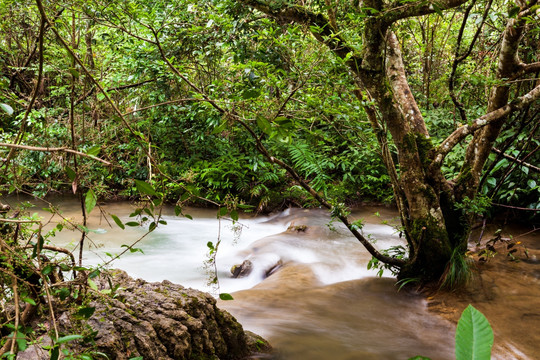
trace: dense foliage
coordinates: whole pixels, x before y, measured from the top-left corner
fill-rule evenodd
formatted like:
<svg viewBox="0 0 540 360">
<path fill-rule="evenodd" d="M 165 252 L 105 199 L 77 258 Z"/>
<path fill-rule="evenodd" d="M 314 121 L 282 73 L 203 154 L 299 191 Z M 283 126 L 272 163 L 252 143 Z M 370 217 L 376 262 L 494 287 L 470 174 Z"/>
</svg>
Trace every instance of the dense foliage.
<svg viewBox="0 0 540 360">
<path fill-rule="evenodd" d="M 39 30 L 40 16 L 33 2 L 2 2 L 1 85 L 0 102 L 14 110 L 1 113 L 1 142 L 54 147 L 69 145 L 111 161 L 114 167 L 104 168 L 81 158 L 78 171 L 80 186 L 93 188 L 100 196 L 134 195 L 132 179 L 150 179 L 153 174 L 175 178 L 176 184 L 168 183 L 171 201 L 185 192 L 221 203 L 228 193 L 260 209 L 279 207 L 289 203 L 303 205 L 311 202 L 285 173 L 259 154 L 245 130 L 228 120 L 198 93 L 196 88 L 219 105 L 239 112 L 252 121 L 251 127 L 271 135 L 263 140 L 270 151 L 290 163 L 315 189 L 341 201 L 357 202 L 364 200 L 390 201 L 392 192 L 377 144 L 359 100 L 354 95 L 355 85 L 343 62 L 306 34 L 300 25 L 291 27 L 257 15 L 233 2 L 124 2 L 52 3 L 47 10 L 60 34 L 90 73 L 83 71 L 46 25 L 44 30 L 43 68 L 40 74 Z M 397 24 L 411 88 L 422 107 L 434 143 L 438 143 L 462 122 L 449 96 L 448 81 L 463 9 L 411 19 Z M 529 164 L 537 163 L 536 112 L 526 109 L 509 122 L 496 146 L 512 158 L 496 153 L 491 154 L 481 191 L 496 203 L 538 209 L 537 171 L 511 160 L 526 157 Z M 460 99 L 471 118 L 482 114 L 487 106 L 485 94 L 493 80 L 492 69 L 497 52 L 497 39 L 508 15 L 506 6 L 499 6 L 486 20 L 472 53 L 457 69 Z M 15 151 L 3 165 L 4 191 L 26 190 L 39 195 L 72 188 L 66 167 L 74 168 L 69 155 L 22 151 Z M 530 32 L 524 40 L 523 60 L 537 61 L 538 32 Z M 481 4 L 473 8 L 464 36 L 463 44 L 470 43 L 484 10 Z M 458 153 L 465 150 L 461 145 L 447 158 L 444 173 L 457 176 L 460 166 Z M 350 19 L 349 37 L 359 36 L 352 31 L 366 15 Z M 111 104 L 88 77 L 92 75 L 109 95 Z M 131 129 L 115 113 L 112 102 L 124 113 Z M 182 78 L 183 75 L 197 87 L 190 87 Z M 518 85 L 525 90 L 531 83 L 525 82 Z M 36 99 L 26 113 L 33 94 Z M 5 158 L 11 149 L 3 148 Z M 73 119 L 69 114 L 73 100 Z M 167 62 L 182 75 L 173 72 Z"/>
<path fill-rule="evenodd" d="M 24 192 L 40 196 L 59 191 L 78 194 L 83 212 L 90 212 L 99 200 L 120 196 L 141 197 L 147 201 L 135 216 L 155 216 L 154 207 L 166 200 L 176 204 L 179 215 L 183 203 L 212 204 L 237 217 L 237 209 L 266 211 L 287 206 L 324 206 L 340 219 L 375 257 L 372 265 L 387 266 L 409 281 L 447 281 L 452 287 L 465 278 L 467 237 L 475 214 L 485 216 L 494 210 L 512 209 L 528 220 L 538 219 L 540 186 L 539 163 L 540 34 L 537 1 L 448 0 L 434 1 L 268 1 L 256 0 L 162 1 L 128 0 L 56 1 L 0 0 L 0 184 L 2 193 Z M 2 248 L 7 255 L 0 262 L 6 280 L 28 284 L 25 295 L 34 303 L 47 287 L 39 254 L 43 248 L 41 232 L 11 221 L 2 215 Z M 396 202 L 408 248 L 396 254 L 379 252 L 362 236 L 360 224 L 348 222 L 346 205 L 371 201 Z M 159 214 L 151 224 L 155 228 L 160 221 Z M 121 227 L 126 226 L 117 218 L 112 219 Z"/>
</svg>

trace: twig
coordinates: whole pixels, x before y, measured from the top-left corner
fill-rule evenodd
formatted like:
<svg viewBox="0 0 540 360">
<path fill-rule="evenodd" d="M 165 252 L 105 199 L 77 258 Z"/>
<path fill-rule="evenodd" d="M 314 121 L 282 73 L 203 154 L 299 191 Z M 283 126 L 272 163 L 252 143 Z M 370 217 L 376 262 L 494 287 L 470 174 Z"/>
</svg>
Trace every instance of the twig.
<svg viewBox="0 0 540 360">
<path fill-rule="evenodd" d="M 115 91 L 117 91 L 132 88 L 140 86 L 157 80 L 157 78 L 152 78 L 154 79 L 145 80 L 137 83 L 124 85 L 119 86 L 105 90 L 108 92 Z"/>
<path fill-rule="evenodd" d="M 498 154 L 519 164 L 529 168 L 537 172 L 540 172 L 540 167 L 535 166 L 522 160 L 518 159 L 507 154 L 496 148 L 492 148 L 491 151 Z"/>
<path fill-rule="evenodd" d="M 493 203 L 491 204 L 497 206 L 501 207 L 514 209 L 519 210 L 528 211 L 532 211 L 539 212 L 540 210 L 540 209 L 534 209 L 519 207 L 507 205 L 497 203 Z"/>
<path fill-rule="evenodd" d="M 127 112 L 123 114 L 124 116 L 139 112 L 153 108 L 165 105 L 177 103 L 181 102 L 194 101 L 205 101 L 207 100 L 192 98 L 185 98 L 181 99 L 173 100 L 161 103 L 148 106 L 144 107 L 131 111 Z"/>
<path fill-rule="evenodd" d="M 95 156 L 91 155 L 65 147 L 37 147 L 25 145 L 21 145 L 8 143 L 0 143 L 0 147 L 4 147 L 22 149 L 34 151 L 49 152 L 63 152 L 72 153 L 77 155 L 95 160 L 105 164 L 106 165 L 112 165 L 111 163 L 105 160 L 99 158 Z"/>
<path fill-rule="evenodd" d="M 11 223 L 19 223 L 17 224 L 24 223 L 39 223 L 42 221 L 38 220 L 24 220 L 10 219 L 6 219 L 0 218 L 0 222 Z"/>
</svg>

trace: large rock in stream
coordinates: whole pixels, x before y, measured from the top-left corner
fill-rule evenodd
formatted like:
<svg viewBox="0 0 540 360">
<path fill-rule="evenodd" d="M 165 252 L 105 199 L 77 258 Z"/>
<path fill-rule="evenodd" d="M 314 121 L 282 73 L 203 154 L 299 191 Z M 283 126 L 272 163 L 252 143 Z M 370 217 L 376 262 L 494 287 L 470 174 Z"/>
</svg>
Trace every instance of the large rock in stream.
<svg viewBox="0 0 540 360">
<path fill-rule="evenodd" d="M 122 271 L 114 270 L 111 283 L 120 286 L 113 296 L 94 296 L 87 306 L 95 307 L 95 312 L 88 320 L 76 321 L 72 315 L 65 313 L 60 316 L 59 323 L 62 332 L 69 334 L 95 331 L 95 350 L 108 355 L 109 359 L 123 360 L 141 356 L 146 360 L 191 359 L 236 359 L 259 358 L 256 354 L 260 351 L 268 353 L 270 348 L 267 342 L 255 334 L 245 331 L 232 315 L 217 308 L 215 299 L 209 294 L 196 290 L 186 288 L 168 281 L 150 283 L 140 279 L 135 280 Z M 109 281 L 103 276 L 95 280 L 99 291 L 110 288 Z"/>
</svg>

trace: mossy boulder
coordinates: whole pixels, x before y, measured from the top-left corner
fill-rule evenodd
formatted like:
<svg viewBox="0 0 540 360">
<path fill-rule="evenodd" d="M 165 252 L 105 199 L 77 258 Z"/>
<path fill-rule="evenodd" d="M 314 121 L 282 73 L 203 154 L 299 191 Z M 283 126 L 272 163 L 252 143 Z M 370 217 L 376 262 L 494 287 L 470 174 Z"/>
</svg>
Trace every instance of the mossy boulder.
<svg viewBox="0 0 540 360">
<path fill-rule="evenodd" d="M 232 359 L 242 359 L 250 357 L 259 352 L 269 352 L 270 346 L 265 340 L 250 332 L 246 332 L 233 316 L 217 307 L 215 299 L 209 294 L 166 281 L 153 283 L 129 277 L 124 271 L 115 270 L 110 273 L 109 278 L 102 276 L 94 280 L 99 291 L 89 294 L 91 299 L 86 306 L 95 308 L 94 313 L 87 319 L 78 321 L 76 316 L 62 316 L 60 323 L 62 332 L 69 333 L 94 332 L 94 350 L 106 354 L 110 359 L 125 360 L 140 356 L 146 359 Z M 113 294 L 101 295 L 104 289 L 107 294 L 111 284 L 120 286 Z M 84 344 L 77 345 L 84 351 Z M 72 310 L 71 315 L 77 312 Z"/>
</svg>

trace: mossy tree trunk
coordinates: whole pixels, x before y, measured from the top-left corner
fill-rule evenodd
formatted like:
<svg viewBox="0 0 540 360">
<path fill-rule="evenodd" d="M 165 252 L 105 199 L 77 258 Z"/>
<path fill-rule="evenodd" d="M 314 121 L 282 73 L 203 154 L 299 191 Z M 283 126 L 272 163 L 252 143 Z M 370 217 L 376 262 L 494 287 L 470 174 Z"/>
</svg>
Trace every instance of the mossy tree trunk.
<svg viewBox="0 0 540 360">
<path fill-rule="evenodd" d="M 405 5 L 398 2 L 391 3 L 380 0 L 364 0 L 360 9 L 357 2 L 341 6 L 340 13 L 363 13 L 366 19 L 360 29 L 362 36 L 361 50 L 342 35 L 335 9 L 327 1 L 326 8 L 293 5 L 259 0 L 239 0 L 243 3 L 285 24 L 294 23 L 304 25 L 316 39 L 327 46 L 335 55 L 346 62 L 358 88 L 356 94 L 361 100 L 370 99 L 376 106 L 365 105 L 366 112 L 382 149 L 383 159 L 391 178 L 402 223 L 409 247 L 409 258 L 399 266 L 399 278 L 417 278 L 424 282 L 439 281 L 456 256 L 464 254 L 469 231 L 468 218 L 455 208 L 455 203 L 461 201 L 466 196 L 473 200 L 476 193 L 483 166 L 504 121 L 510 113 L 526 106 L 540 98 L 540 87 L 508 104 L 509 95 L 508 84 L 493 88 L 487 114 L 454 131 L 438 148 L 432 145 L 425 122 L 408 84 L 398 40 L 390 27 L 396 22 L 405 19 L 443 11 L 465 4 L 467 0 L 439 0 L 436 6 L 424 1 L 409 2 Z M 523 64 L 518 60 L 517 53 L 520 38 L 533 2 L 529 4 L 517 3 L 520 9 L 516 19 L 509 19 L 502 46 L 497 75 L 498 79 L 519 77 L 538 68 L 537 64 Z M 443 175 L 441 169 L 445 156 L 469 134 L 474 134 L 460 177 L 456 179 L 446 179 Z M 390 135 L 398 151 L 399 168 L 395 166 L 388 150 L 386 129 Z"/>
</svg>

